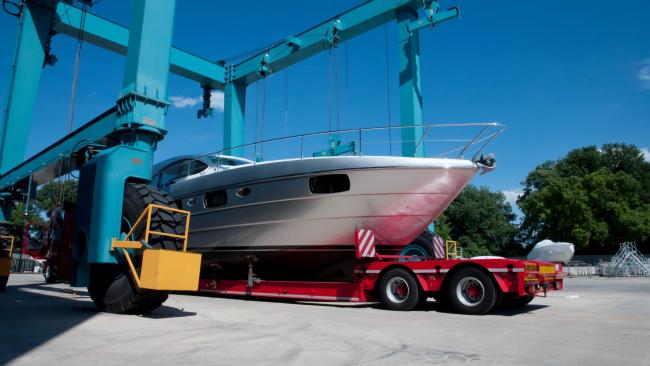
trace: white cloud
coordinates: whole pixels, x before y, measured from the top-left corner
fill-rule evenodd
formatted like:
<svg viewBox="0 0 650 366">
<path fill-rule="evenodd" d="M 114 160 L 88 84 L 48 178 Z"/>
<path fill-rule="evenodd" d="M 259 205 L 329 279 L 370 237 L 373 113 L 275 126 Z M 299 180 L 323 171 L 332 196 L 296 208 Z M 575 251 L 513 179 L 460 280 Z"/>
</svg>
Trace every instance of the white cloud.
<svg viewBox="0 0 650 366">
<path fill-rule="evenodd" d="M 172 96 L 169 98 L 171 103 L 175 108 L 182 108 L 193 107 L 202 104 L 202 97 Z M 223 112 L 224 108 L 224 93 L 221 91 L 212 91 L 211 96 L 211 107 L 215 109 L 220 112 Z"/>
<path fill-rule="evenodd" d="M 202 102 L 201 98 L 193 98 L 181 96 L 172 96 L 169 98 L 173 106 L 177 108 L 181 108 L 192 107 Z"/>
<path fill-rule="evenodd" d="M 222 112 L 223 112 L 224 108 L 224 93 L 221 91 L 212 91 L 211 96 L 211 107 L 216 109 L 217 111 Z"/>
<path fill-rule="evenodd" d="M 650 90 L 650 59 L 647 59 L 641 62 L 642 66 L 637 73 L 637 77 L 638 79 L 641 83 L 641 88 L 644 90 Z"/>
<path fill-rule="evenodd" d="M 519 189 L 515 189 L 511 190 L 506 190 L 502 191 L 505 197 L 506 202 L 510 203 L 513 207 L 513 208 L 517 208 L 516 202 L 519 197 L 523 194 L 523 191 Z"/>
<path fill-rule="evenodd" d="M 644 159 L 646 162 L 650 162 L 650 150 L 647 148 L 642 148 L 640 149 L 643 155 Z"/>
</svg>

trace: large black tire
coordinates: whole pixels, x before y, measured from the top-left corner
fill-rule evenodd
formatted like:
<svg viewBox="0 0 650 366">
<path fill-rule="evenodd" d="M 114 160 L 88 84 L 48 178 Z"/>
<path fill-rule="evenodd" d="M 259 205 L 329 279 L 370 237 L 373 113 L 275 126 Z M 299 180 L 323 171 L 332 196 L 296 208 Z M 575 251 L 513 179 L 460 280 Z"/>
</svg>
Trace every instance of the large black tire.
<svg viewBox="0 0 650 366">
<path fill-rule="evenodd" d="M 496 307 L 499 297 L 498 291 L 492 280 L 486 273 L 479 269 L 475 268 L 463 268 L 453 275 L 446 287 L 447 295 L 444 301 L 455 311 L 459 313 L 478 315 L 486 314 Z"/>
<path fill-rule="evenodd" d="M 433 242 L 432 233 L 428 231 L 424 231 L 415 239 L 409 244 L 402 249 L 399 254 L 403 256 L 417 256 L 424 257 L 428 259 L 434 258 L 434 246 Z"/>
<path fill-rule="evenodd" d="M 385 307 L 390 310 L 407 311 L 411 310 L 420 304 L 420 299 L 422 295 L 418 285 L 417 281 L 411 273 L 404 269 L 400 268 L 395 268 L 388 271 L 382 278 L 378 288 L 380 300 Z"/>
<path fill-rule="evenodd" d="M 90 282 L 88 288 L 90 296 L 99 310 L 111 313 L 144 313 L 158 308 L 168 297 L 167 292 L 147 290 L 138 288 L 126 264 L 95 264 L 90 267 Z M 127 183 L 125 187 L 121 232 L 126 233 L 130 230 L 131 224 L 135 222 L 144 209 L 150 204 L 158 204 L 176 208 L 174 201 L 165 193 L 145 184 Z M 152 211 L 151 230 L 175 234 L 182 234 L 184 229 L 181 215 L 155 209 Z M 180 247 L 179 240 L 167 237 L 151 236 L 148 243 L 154 248 L 175 249 Z M 133 235 L 132 240 L 143 240 L 143 225 Z M 142 258 L 134 257 L 134 266 L 138 266 Z"/>
<path fill-rule="evenodd" d="M 11 224 L 7 222 L 0 222 L 0 235 L 5 236 L 12 236 L 11 229 Z M 9 248 L 3 240 L 0 244 L 0 255 L 5 256 L 9 255 Z M 0 290 L 5 289 L 9 276 L 0 276 Z"/>
</svg>

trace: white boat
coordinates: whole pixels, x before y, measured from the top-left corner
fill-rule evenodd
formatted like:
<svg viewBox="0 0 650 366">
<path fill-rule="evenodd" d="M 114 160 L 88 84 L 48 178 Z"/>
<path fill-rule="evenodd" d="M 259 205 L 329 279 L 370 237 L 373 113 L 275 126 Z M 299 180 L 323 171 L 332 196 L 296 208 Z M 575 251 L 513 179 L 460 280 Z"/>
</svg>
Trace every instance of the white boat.
<svg viewBox="0 0 650 366">
<path fill-rule="evenodd" d="M 494 160 L 373 156 L 336 156 L 287 159 L 255 163 L 250 160 L 219 154 L 179 157 L 155 165 L 154 184 L 170 193 L 180 207 L 192 213 L 188 249 L 203 252 L 206 261 L 227 272 L 233 266 L 239 270 L 243 260 L 256 260 L 256 272 L 269 279 L 279 268 L 286 279 L 293 274 L 303 279 L 309 274 L 336 272 L 353 258 L 355 228 L 359 227 L 374 230 L 378 252 L 397 252 L 418 237 L 444 210 L 481 169 L 490 170 L 494 167 Z"/>
<path fill-rule="evenodd" d="M 573 244 L 566 242 L 554 242 L 548 239 L 545 239 L 535 244 L 527 256 L 528 260 L 562 263 L 567 264 L 573 256 L 575 252 L 575 248 Z"/>
</svg>

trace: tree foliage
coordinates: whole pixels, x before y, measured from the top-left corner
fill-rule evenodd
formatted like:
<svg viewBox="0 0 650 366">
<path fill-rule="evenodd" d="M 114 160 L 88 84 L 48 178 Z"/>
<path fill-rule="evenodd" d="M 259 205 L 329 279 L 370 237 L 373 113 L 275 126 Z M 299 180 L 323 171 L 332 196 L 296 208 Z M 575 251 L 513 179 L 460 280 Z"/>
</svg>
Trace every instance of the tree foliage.
<svg viewBox="0 0 650 366">
<path fill-rule="evenodd" d="M 618 143 L 604 145 L 601 149 L 591 146 L 574 149 L 563 158 L 557 161 L 548 161 L 538 166 L 528 175 L 523 183 L 524 191 L 517 203 L 525 216 L 521 228 L 521 239 L 531 243 L 546 238 L 556 241 L 566 241 L 574 243 L 578 251 L 585 253 L 602 253 L 615 251 L 619 243 L 625 241 L 635 241 L 642 246 L 647 246 L 650 236 L 650 163 L 646 162 L 641 151 L 635 146 Z"/>
<path fill-rule="evenodd" d="M 27 214 L 25 214 L 25 204 L 21 202 L 17 204 L 11 212 L 10 221 L 12 229 L 13 235 L 17 237 L 21 242 L 25 231 L 26 219 L 30 224 L 34 224 L 40 226 L 44 226 L 44 221 L 40 215 L 39 217 L 39 211 L 33 208 L 27 211 Z"/>
<path fill-rule="evenodd" d="M 476 187 L 469 184 L 436 221 L 436 230 L 438 234 L 447 239 L 452 238 L 458 241 L 463 248 L 465 257 L 480 255 L 515 255 L 516 244 L 514 242 L 514 238 L 517 232 L 517 227 L 513 222 L 515 218 L 512 208 L 506 201 L 503 193 L 490 191 L 487 187 Z"/>
<path fill-rule="evenodd" d="M 68 180 L 64 181 L 52 181 L 45 184 L 36 192 L 36 201 L 39 208 L 46 212 L 49 212 L 56 207 L 57 202 L 76 202 L 77 188 L 78 184 L 76 180 Z"/>
<path fill-rule="evenodd" d="M 42 215 L 47 215 L 52 209 L 56 207 L 57 202 L 76 202 L 77 184 L 77 180 L 69 180 L 62 182 L 54 181 L 44 184 L 37 192 L 35 198 L 30 201 L 30 208 L 25 215 L 25 203 L 21 202 L 17 204 L 11 212 L 10 222 L 12 226 L 13 233 L 19 238 L 23 237 L 26 220 L 31 224 L 44 227 L 45 221 Z"/>
</svg>

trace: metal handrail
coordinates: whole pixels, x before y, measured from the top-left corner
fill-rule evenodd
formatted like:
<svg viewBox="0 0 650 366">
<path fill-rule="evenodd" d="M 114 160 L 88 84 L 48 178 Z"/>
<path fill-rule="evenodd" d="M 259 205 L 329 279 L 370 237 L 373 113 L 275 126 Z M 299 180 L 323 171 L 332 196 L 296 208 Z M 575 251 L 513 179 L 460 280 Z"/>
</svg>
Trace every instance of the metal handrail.
<svg viewBox="0 0 650 366">
<path fill-rule="evenodd" d="M 310 137 L 322 135 L 339 134 L 353 132 L 363 133 L 369 131 L 375 131 L 393 129 L 418 128 L 426 128 L 427 133 L 431 128 L 450 127 L 472 127 L 483 126 L 487 128 L 492 127 L 496 127 L 505 130 L 506 126 L 497 122 L 484 122 L 480 123 L 456 123 L 434 124 L 412 125 L 389 126 L 371 127 L 367 127 L 326 131 L 315 132 L 281 137 L 254 142 L 249 143 L 221 150 L 213 153 L 205 154 L 203 156 L 221 155 L 225 152 L 268 143 L 285 140 L 301 138 L 301 142 L 306 137 Z"/>
<path fill-rule="evenodd" d="M 305 139 L 310 137 L 355 133 L 359 141 L 357 153 L 361 157 L 364 153 L 363 144 L 367 145 L 383 143 L 385 141 L 379 142 L 374 141 L 364 142 L 363 134 L 369 132 L 396 129 L 407 129 L 411 128 L 424 130 L 421 136 L 417 137 L 417 142 L 414 149 L 414 155 L 416 157 L 426 142 L 456 142 L 463 143 L 463 145 L 438 154 L 432 155 L 429 157 L 443 157 L 455 152 L 459 152 L 457 157 L 463 159 L 465 153 L 471 149 L 475 145 L 483 143 L 473 155 L 471 159 L 473 160 L 500 134 L 506 129 L 506 126 L 497 122 L 473 122 L 469 123 L 450 123 L 415 125 L 386 126 L 354 128 L 331 131 L 324 131 L 307 133 L 281 137 L 248 143 L 206 154 L 198 155 L 197 158 L 212 157 L 218 159 L 222 156 L 226 156 L 233 155 L 232 152 L 243 151 L 248 148 L 254 147 L 256 153 L 252 163 L 257 164 L 257 155 L 258 147 L 262 145 L 281 141 L 294 140 L 299 141 L 300 159 L 305 159 Z M 482 127 L 478 133 L 469 139 L 427 139 L 427 137 L 432 130 L 447 127 Z M 179 167 L 183 164 L 188 164 L 188 176 L 190 172 L 189 162 L 179 162 Z M 406 140 L 392 140 L 388 139 L 387 143 L 402 142 Z"/>
</svg>

